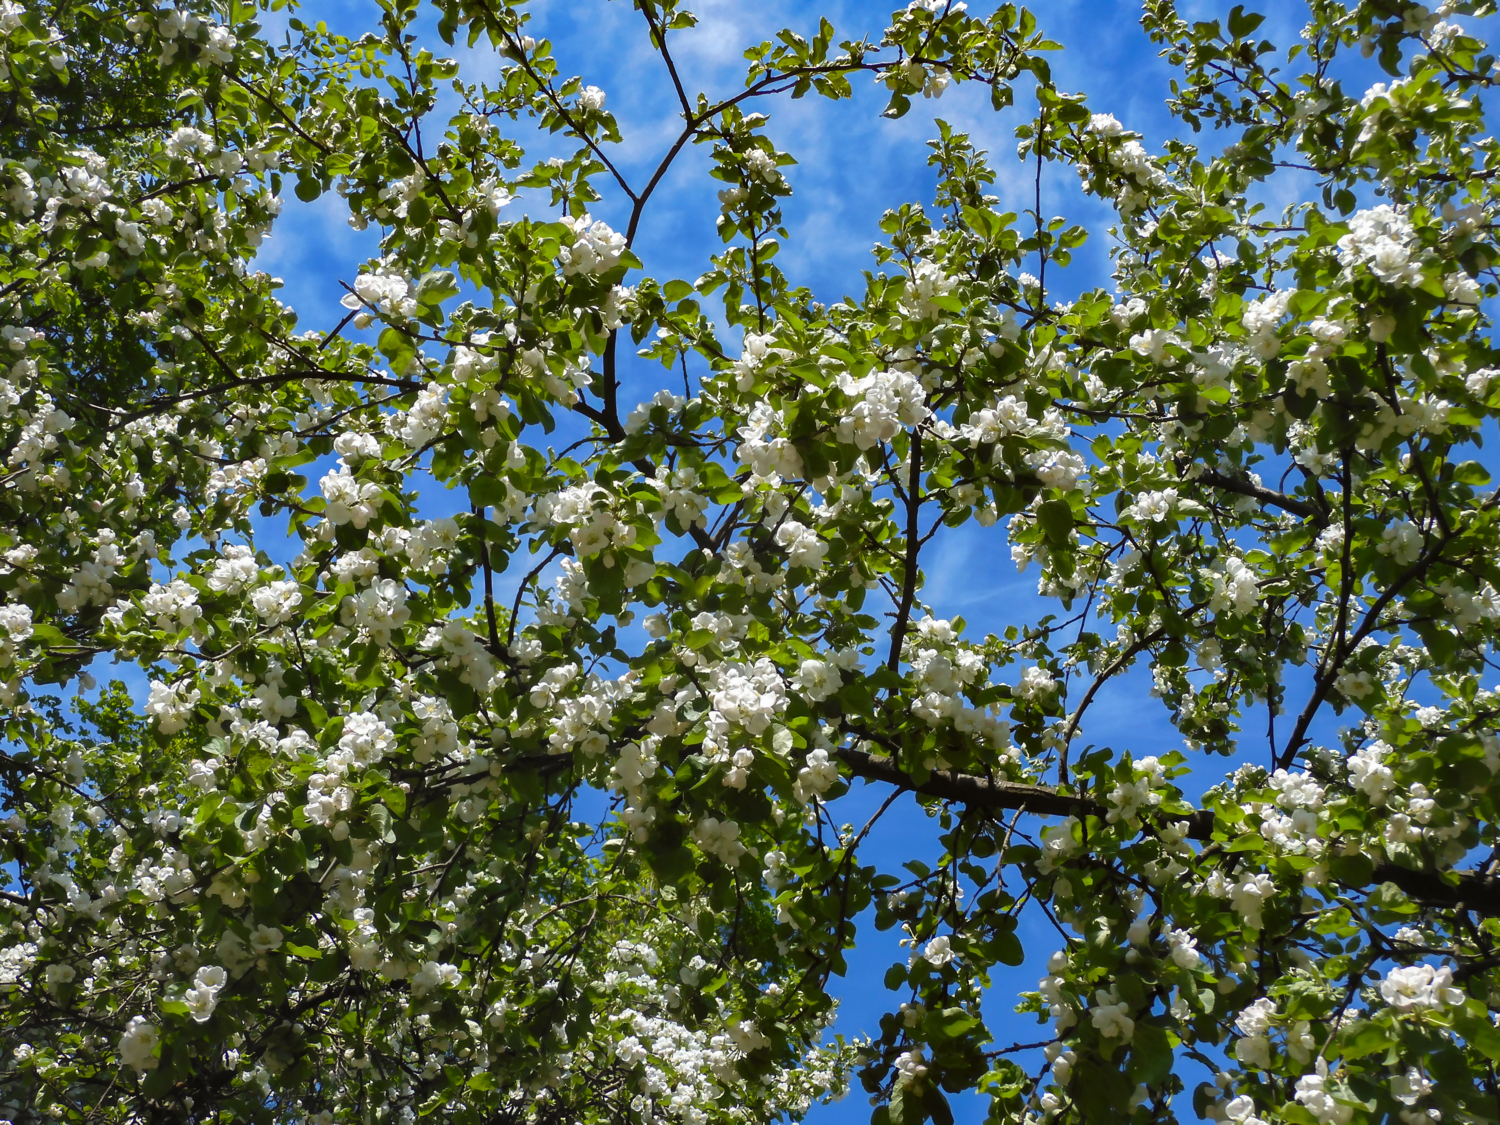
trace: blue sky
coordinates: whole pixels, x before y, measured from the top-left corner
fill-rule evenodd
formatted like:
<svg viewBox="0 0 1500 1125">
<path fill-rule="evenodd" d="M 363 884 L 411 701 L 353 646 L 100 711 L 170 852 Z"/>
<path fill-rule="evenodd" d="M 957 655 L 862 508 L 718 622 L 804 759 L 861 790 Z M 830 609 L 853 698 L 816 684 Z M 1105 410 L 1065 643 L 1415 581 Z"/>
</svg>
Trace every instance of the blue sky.
<svg viewBox="0 0 1500 1125">
<path fill-rule="evenodd" d="M 1034 166 L 1017 161 L 1013 128 L 1031 116 L 1024 90 L 1016 108 L 996 116 L 983 88 L 951 87 L 939 101 L 919 100 L 901 121 L 882 120 L 883 91 L 860 78 L 852 102 L 765 100 L 755 107 L 771 116 L 769 134 L 800 161 L 787 175 L 795 192 L 784 208 L 790 233 L 779 262 L 795 284 L 807 284 L 824 300 L 859 292 L 882 211 L 906 201 L 930 201 L 934 180 L 925 145 L 940 115 L 994 155 L 1001 210 L 1020 211 L 1032 203 Z M 552 39 L 563 69 L 605 89 L 625 139 L 617 161 L 632 183 L 643 183 L 679 129 L 676 104 L 661 64 L 641 34 L 641 17 L 623 0 L 536 0 L 530 33 Z M 1092 110 L 1112 113 L 1157 152 L 1166 138 L 1184 132 L 1165 110 L 1170 72 L 1138 26 L 1139 5 L 1121 0 L 1053 0 L 1036 6 L 1041 27 L 1066 48 L 1050 58 L 1059 87 L 1087 93 Z M 674 53 L 689 91 L 728 93 L 742 85 L 744 48 L 786 26 L 809 33 L 826 14 L 844 37 L 879 37 L 891 5 L 860 0 L 706 0 L 692 6 L 701 27 L 673 39 Z M 287 192 L 287 208 L 258 263 L 286 281 L 282 296 L 299 310 L 304 328 L 327 328 L 340 319 L 340 287 L 375 250 L 374 232 L 352 232 L 336 194 L 302 205 Z M 940 616 L 964 616 L 979 636 L 1033 619 L 1041 610 L 1034 574 L 1017 575 L 998 528 L 987 533 L 971 526 L 944 539 L 928 566 L 924 598 Z M 687 150 L 666 179 L 648 211 L 635 248 L 652 276 L 695 278 L 716 248 L 717 182 L 707 177 L 707 151 Z M 1180 745 L 1143 672 L 1112 683 L 1098 697 L 1085 731 L 1087 739 L 1144 754 L 1166 752 Z M 1107 229 L 1114 215 L 1098 201 L 1082 196 L 1070 170 L 1050 167 L 1043 174 L 1043 209 L 1084 224 L 1095 233 L 1065 275 L 1049 274 L 1049 292 L 1062 296 L 1109 282 Z M 900 1001 L 877 984 L 886 967 L 905 953 L 866 923 L 847 978 L 833 983 L 845 1002 L 837 1030 L 849 1034 L 875 1030 L 879 1016 Z M 1060 937 L 1034 911 L 1021 922 L 1020 934 L 1031 954 L 1024 966 L 997 974 L 987 1011 L 998 1045 L 1044 1038 L 1031 1018 L 1009 1014 L 1015 992 L 1032 987 Z M 889 871 L 906 858 L 935 856 L 936 824 L 908 802 L 895 810 L 867 845 L 867 857 Z M 300 14 L 353 34 L 374 22 L 372 0 L 310 0 Z M 1306 15 L 1302 4 L 1278 0 L 1258 6 L 1269 15 L 1260 33 L 1283 46 L 1294 42 Z M 661 367 L 636 360 L 622 348 L 626 403 L 651 396 L 662 376 Z M 864 1122 L 869 1110 L 857 1089 L 843 1103 L 813 1111 L 815 1125 Z M 838 802 L 836 818 L 861 825 L 884 794 L 860 787 Z M 626 201 L 601 177 L 596 184 L 607 195 L 594 214 L 623 229 Z M 497 70 L 492 54 L 457 51 L 471 79 Z M 1230 4 L 1182 3 L 1188 18 L 1224 17 Z M 954 1104 L 960 1123 L 983 1119 L 979 1098 Z M 1290 180 L 1267 195 L 1278 208 L 1305 186 Z M 545 201 L 522 199 L 506 215 L 545 213 Z M 1221 763 L 1208 762 L 1199 789 L 1223 777 Z M 532 154 L 546 155 L 557 142 L 536 136 Z M 431 515 L 445 504 L 442 495 L 430 495 Z M 1252 737 L 1264 728 L 1262 717 L 1246 727 Z M 434 36 L 429 46 L 438 54 L 449 53 Z"/>
</svg>

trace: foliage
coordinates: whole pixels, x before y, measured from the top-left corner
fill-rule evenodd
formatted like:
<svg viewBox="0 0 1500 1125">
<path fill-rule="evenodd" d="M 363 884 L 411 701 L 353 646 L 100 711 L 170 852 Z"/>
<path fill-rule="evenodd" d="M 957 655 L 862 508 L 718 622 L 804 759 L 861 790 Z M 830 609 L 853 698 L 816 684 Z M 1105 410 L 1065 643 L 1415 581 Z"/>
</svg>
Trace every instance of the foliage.
<svg viewBox="0 0 1500 1125">
<path fill-rule="evenodd" d="M 982 1090 L 998 1121 L 1496 1121 L 1500 708 L 1482 684 L 1500 616 L 1500 509 L 1479 449 L 1500 408 L 1488 318 L 1500 154 L 1482 111 L 1494 61 L 1456 19 L 1489 4 L 1311 0 L 1302 38 L 1288 49 L 1258 39 L 1259 14 L 1188 23 L 1171 0 L 1146 0 L 1143 26 L 1178 73 L 1171 110 L 1190 130 L 1155 155 L 1113 116 L 1052 84 L 1049 41 L 1026 10 L 915 0 L 876 42 L 785 32 L 751 49 L 742 90 L 699 94 L 682 85 L 671 46 L 697 22 L 676 0 L 635 0 L 683 125 L 652 178 L 626 178 L 605 93 L 568 73 L 512 0 L 383 0 L 380 24 L 353 40 L 250 3 L 0 2 L 0 315 L 8 356 L 1 383 L 0 754 L 0 1090 L 13 1120 L 713 1122 L 795 1118 L 857 1073 L 881 1125 L 951 1124 L 948 1094 Z M 1034 93 L 1037 114 L 1014 127 L 1027 168 L 1069 171 L 1117 210 L 1114 286 L 1047 299 L 1087 232 L 1058 218 L 998 212 L 988 157 L 945 123 L 930 146 L 937 196 L 888 211 L 862 295 L 825 305 L 778 266 L 795 167 L 755 108 L 783 95 L 842 99 L 873 76 L 895 118 L 954 83 L 985 86 L 997 112 Z M 380 258 L 352 266 L 344 323 L 304 331 L 253 258 L 289 191 L 305 202 L 336 191 L 356 228 L 379 227 Z M 1058 611 L 981 638 L 922 601 L 922 564 L 959 528 L 1005 542 Z M 658 279 L 631 249 L 656 187 L 688 143 L 709 151 L 723 211 L 699 278 Z M 1039 1073 L 993 1042 L 980 1005 L 994 970 L 1023 960 L 1016 920 L 1028 908 L 1056 922 L 1060 947 L 1022 1008 L 1048 1027 Z M 870 917 L 909 946 L 877 1041 L 830 1040 L 830 983 Z M 1085 746 L 1088 708 L 1130 668 L 1146 668 L 1180 738 L 1168 746 Z M 860 851 L 897 800 L 920 802 L 942 826 L 942 861 L 882 871 Z M 149 699 L 112 687 L 69 717 L 51 694 L 106 656 L 146 669 Z M 890 795 L 863 830 L 836 823 L 835 800 L 858 780 Z M 622 347 L 662 366 L 653 400 L 620 402 Z M 1194 805 L 1183 775 L 1248 750 L 1271 768 L 1239 766 Z M 485 65 L 469 75 L 416 29 L 433 23 Z M 629 211 L 623 232 L 588 215 L 607 196 Z M 542 160 L 521 147 L 540 128 L 568 155 Z M 1184 1090 L 1184 1059 L 1217 1071 L 1217 1082 Z M 549 217 L 506 210 L 524 189 Z M 1369 57 L 1388 79 L 1355 90 Z M 448 489 L 461 513 L 423 514 Z"/>
</svg>

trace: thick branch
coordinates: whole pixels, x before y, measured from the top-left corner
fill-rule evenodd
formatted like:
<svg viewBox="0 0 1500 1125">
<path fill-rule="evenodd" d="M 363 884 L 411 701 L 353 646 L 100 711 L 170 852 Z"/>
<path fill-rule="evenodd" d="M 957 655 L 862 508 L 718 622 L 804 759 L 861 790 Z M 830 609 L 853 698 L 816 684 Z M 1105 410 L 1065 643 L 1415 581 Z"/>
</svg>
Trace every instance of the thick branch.
<svg viewBox="0 0 1500 1125">
<path fill-rule="evenodd" d="M 1372 603 L 1355 633 L 1344 642 L 1331 641 L 1326 653 L 1332 657 L 1317 675 L 1314 690 L 1299 717 L 1287 744 L 1277 762 L 1278 768 L 1289 768 L 1299 750 L 1308 740 L 1308 731 L 1317 712 L 1333 687 L 1344 660 L 1354 653 L 1360 643 L 1375 630 L 1385 609 L 1413 580 L 1418 579 L 1435 563 L 1457 531 L 1450 529 Z M 1349 528 L 1350 520 L 1346 514 L 1345 559 L 1344 570 L 1346 577 L 1351 571 L 1347 557 L 1352 536 Z M 1347 601 L 1347 596 L 1341 598 L 1340 619 L 1340 633 Z M 1351 487 L 1346 483 L 1345 496 L 1350 495 Z"/>
<path fill-rule="evenodd" d="M 1313 504 L 1271 489 L 1229 476 L 1213 470 L 1206 469 L 1197 476 L 1197 480 L 1220 490 L 1252 498 L 1263 505 L 1274 506 L 1301 517 L 1326 522 L 1327 514 Z"/>
<path fill-rule="evenodd" d="M 1012 783 L 946 770 L 932 770 L 928 779 L 920 783 L 890 760 L 851 748 L 837 750 L 838 757 L 855 776 L 892 785 L 911 792 L 975 808 L 990 810 L 1021 810 L 1041 815 L 1106 817 L 1109 808 L 1091 798 L 1063 793 L 1048 787 Z M 1370 884 L 1393 883 L 1411 899 L 1428 906 L 1471 909 L 1490 916 L 1500 916 L 1500 880 L 1471 871 L 1451 872 L 1457 882 L 1451 882 L 1439 872 L 1411 870 L 1388 863 L 1375 863 Z M 1216 824 L 1212 810 L 1197 810 L 1186 817 L 1189 839 L 1211 841 Z"/>
<path fill-rule="evenodd" d="M 329 382 L 361 383 L 393 387 L 408 393 L 422 389 L 420 382 L 390 378 L 367 373 L 353 374 L 319 371 L 294 371 L 262 376 L 235 378 L 194 391 L 152 399 L 147 405 L 128 411 L 117 411 L 102 407 L 95 407 L 115 415 L 119 420 L 117 426 L 169 408 L 183 402 L 219 395 L 226 391 L 244 387 L 277 385 L 306 380 Z"/>
<path fill-rule="evenodd" d="M 837 754 L 856 776 L 887 783 L 909 791 L 969 806 L 991 810 L 1023 810 L 1042 815 L 1103 816 L 1107 810 L 1092 799 L 1063 793 L 1049 787 L 1011 783 L 947 770 L 932 770 L 927 781 L 920 784 L 891 760 L 854 749 L 839 749 Z M 1209 830 L 1201 839 L 1211 834 L 1212 816 L 1209 812 L 1207 823 Z"/>
<path fill-rule="evenodd" d="M 1068 779 L 1068 760 L 1069 748 L 1085 712 L 1102 686 L 1114 675 L 1132 662 L 1137 655 L 1163 636 L 1165 628 L 1158 628 L 1135 642 L 1113 662 L 1096 676 L 1079 705 L 1069 718 L 1067 727 L 1063 735 L 1059 761 L 1059 780 L 1065 784 Z"/>
<path fill-rule="evenodd" d="M 917 559 L 921 544 L 919 522 L 921 501 L 920 492 L 920 476 L 922 464 L 922 443 L 920 429 L 913 429 L 909 447 L 910 468 L 906 499 L 907 509 L 906 555 L 904 565 L 902 595 L 891 634 L 891 644 L 887 664 L 890 669 L 895 670 L 900 659 L 901 649 L 913 604 L 918 574 Z"/>
</svg>

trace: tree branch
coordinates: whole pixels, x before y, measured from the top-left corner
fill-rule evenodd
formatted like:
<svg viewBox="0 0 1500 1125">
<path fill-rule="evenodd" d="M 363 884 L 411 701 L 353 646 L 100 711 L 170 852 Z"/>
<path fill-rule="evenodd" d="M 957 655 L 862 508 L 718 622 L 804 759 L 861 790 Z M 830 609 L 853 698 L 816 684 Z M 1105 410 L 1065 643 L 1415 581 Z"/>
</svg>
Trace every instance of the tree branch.
<svg viewBox="0 0 1500 1125">
<path fill-rule="evenodd" d="M 1274 506 L 1307 519 L 1315 519 L 1321 523 L 1326 522 L 1327 514 L 1313 504 L 1271 489 L 1229 476 L 1210 469 L 1205 469 L 1194 479 L 1224 491 L 1252 498 L 1264 505 Z M 1186 468 L 1185 463 L 1179 463 L 1179 472 Z"/>
<path fill-rule="evenodd" d="M 896 619 L 891 632 L 891 643 L 886 666 L 894 671 L 899 663 L 902 645 L 914 599 L 917 579 L 917 561 L 920 544 L 919 516 L 920 510 L 920 480 L 922 456 L 921 430 L 913 428 L 909 449 L 910 467 L 906 501 L 907 509 L 906 552 L 901 601 L 897 609 Z"/>
<path fill-rule="evenodd" d="M 1108 807 L 1089 797 L 1064 793 L 1050 787 L 1012 783 L 948 770 L 933 770 L 926 781 L 919 782 L 889 759 L 851 748 L 841 748 L 835 753 L 854 776 L 890 784 L 904 790 L 961 805 L 993 811 L 1020 810 L 1040 815 L 1069 816 L 1105 818 Z M 1393 883 L 1412 900 L 1430 906 L 1473 909 L 1491 916 L 1500 916 L 1500 879 L 1473 871 L 1418 871 L 1388 863 L 1375 863 L 1369 884 Z M 1188 838 L 1204 842 L 1212 840 L 1217 825 L 1213 810 L 1201 809 L 1183 818 L 1188 824 Z"/>
<path fill-rule="evenodd" d="M 277 385 L 304 380 L 332 382 L 362 383 L 393 387 L 408 393 L 422 389 L 422 383 L 363 373 L 355 375 L 320 371 L 299 371 L 270 375 L 232 379 L 195 391 L 154 399 L 148 405 L 126 412 L 103 409 L 119 418 L 121 423 L 132 421 L 183 402 L 217 395 L 229 390 L 245 387 Z"/>
</svg>

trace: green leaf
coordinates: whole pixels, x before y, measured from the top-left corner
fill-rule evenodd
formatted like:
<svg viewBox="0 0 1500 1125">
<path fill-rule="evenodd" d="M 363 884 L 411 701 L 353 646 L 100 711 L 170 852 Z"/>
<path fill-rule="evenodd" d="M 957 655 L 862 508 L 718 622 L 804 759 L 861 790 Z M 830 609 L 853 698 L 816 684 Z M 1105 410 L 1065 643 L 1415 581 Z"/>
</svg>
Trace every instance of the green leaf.
<svg viewBox="0 0 1500 1125">
<path fill-rule="evenodd" d="M 1117 1069 L 1107 1067 L 1087 1058 L 1081 1058 L 1075 1067 L 1070 1091 L 1082 1112 L 1086 1122 L 1113 1122 L 1120 1118 L 1118 1110 L 1128 1104 L 1133 1087 Z"/>
<path fill-rule="evenodd" d="M 378 797 L 394 815 L 400 817 L 405 815 L 407 806 L 407 793 L 394 785 L 381 790 Z"/>
<path fill-rule="evenodd" d="M 1418 912 L 1419 908 L 1416 904 L 1411 902 L 1396 884 L 1389 882 L 1384 882 L 1369 895 L 1367 901 L 1368 909 L 1377 922 L 1384 924 L 1401 921 Z"/>
<path fill-rule="evenodd" d="M 1333 879 L 1343 886 L 1354 888 L 1361 888 L 1368 885 L 1374 877 L 1374 863 L 1364 854 L 1350 854 L 1332 857 L 1328 862 L 1329 872 Z"/>
<path fill-rule="evenodd" d="M 1276 1112 L 1281 1119 L 1294 1125 L 1322 1125 L 1320 1119 L 1312 1114 L 1307 1108 L 1297 1102 L 1284 1103 Z"/>
<path fill-rule="evenodd" d="M 1500 1062 L 1500 1031 L 1488 1023 L 1486 1018 L 1480 1017 L 1469 1023 L 1465 1023 L 1460 1032 L 1470 1047 L 1479 1051 L 1492 1062 Z"/>
<path fill-rule="evenodd" d="M 451 271 L 441 270 L 431 272 L 423 277 L 417 288 L 416 297 L 420 305 L 435 306 L 447 299 L 458 294 L 459 290 L 457 279 Z"/>
<path fill-rule="evenodd" d="M 913 1113 L 908 1113 L 909 1108 L 907 1098 L 908 1085 L 904 1084 L 897 1084 L 892 1092 L 888 1105 L 888 1119 L 891 1125 L 919 1125 L 922 1117 L 920 1111 Z"/>
<path fill-rule="evenodd" d="M 961 1007 L 949 1007 L 941 1010 L 929 1016 L 929 1024 L 935 1037 L 954 1039 L 960 1037 L 979 1024 L 978 1018 Z"/>
<path fill-rule="evenodd" d="M 1011 966 L 1021 965 L 1025 959 L 1025 950 L 1019 938 L 1013 933 L 998 933 L 988 943 L 991 953 L 999 963 Z"/>
<path fill-rule="evenodd" d="M 1149 1086 L 1161 1083 L 1172 1073 L 1174 1055 L 1165 1029 L 1145 1020 L 1138 1020 L 1131 1041 L 1129 1069 L 1132 1078 Z"/>
<path fill-rule="evenodd" d="M 929 1085 L 924 1100 L 924 1108 L 927 1114 L 936 1125 L 954 1125 L 954 1115 L 946 1097 L 936 1085 Z"/>
<path fill-rule="evenodd" d="M 1073 513 L 1071 505 L 1065 500 L 1053 499 L 1043 503 L 1038 510 L 1037 519 L 1049 544 L 1056 547 L 1064 547 L 1068 545 L 1073 527 Z"/>
<path fill-rule="evenodd" d="M 1304 421 L 1310 417 L 1319 404 L 1319 400 L 1316 394 L 1302 395 L 1289 386 L 1282 394 L 1288 411 L 1293 417 Z"/>
<path fill-rule="evenodd" d="M 1473 486 L 1482 486 L 1489 483 L 1491 479 L 1490 473 L 1480 462 L 1472 460 L 1466 460 L 1454 467 L 1454 478 L 1457 482 Z"/>
<path fill-rule="evenodd" d="M 304 202 L 310 203 L 316 201 L 322 193 L 323 186 L 317 177 L 299 174 L 294 191 L 297 198 Z"/>
<path fill-rule="evenodd" d="M 887 108 L 883 112 L 881 116 L 892 119 L 898 119 L 904 116 L 911 108 L 910 98 L 903 93 L 897 92 L 891 95 Z M 897 1121 L 894 1125 L 901 1125 Z"/>
<path fill-rule="evenodd" d="M 273 758 L 256 743 L 257 748 L 249 753 L 245 759 L 245 767 L 253 782 L 258 785 L 262 783 L 263 779 L 273 763 Z"/>
<path fill-rule="evenodd" d="M 378 341 L 379 351 L 388 358 L 392 370 L 399 374 L 406 370 L 415 356 L 415 347 L 408 336 L 395 327 L 387 327 L 381 333 Z"/>
<path fill-rule="evenodd" d="M 1264 21 L 1264 16 L 1258 13 L 1245 13 L 1242 5 L 1235 5 L 1231 10 L 1228 19 L 1228 27 L 1232 38 L 1237 40 L 1245 38 L 1254 32 Z"/>
<path fill-rule="evenodd" d="M 508 498 L 508 490 L 503 479 L 486 473 L 480 473 L 469 483 L 468 490 L 471 501 L 474 506 L 482 508 L 504 503 Z"/>
</svg>

